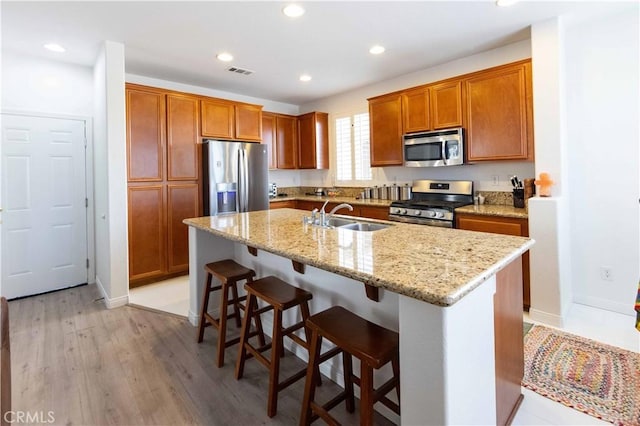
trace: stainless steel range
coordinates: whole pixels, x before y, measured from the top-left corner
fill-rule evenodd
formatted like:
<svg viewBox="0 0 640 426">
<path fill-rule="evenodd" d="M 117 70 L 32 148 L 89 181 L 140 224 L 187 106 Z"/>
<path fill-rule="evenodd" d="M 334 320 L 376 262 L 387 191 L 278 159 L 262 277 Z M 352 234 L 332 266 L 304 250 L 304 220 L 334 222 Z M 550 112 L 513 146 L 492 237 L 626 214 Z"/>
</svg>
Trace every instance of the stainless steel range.
<svg viewBox="0 0 640 426">
<path fill-rule="evenodd" d="M 465 181 L 419 180 L 413 182 L 412 196 L 410 200 L 391 202 L 389 219 L 394 221 L 444 227 L 453 228 L 455 217 L 454 212 L 455 208 L 473 203 L 473 181 Z"/>
</svg>

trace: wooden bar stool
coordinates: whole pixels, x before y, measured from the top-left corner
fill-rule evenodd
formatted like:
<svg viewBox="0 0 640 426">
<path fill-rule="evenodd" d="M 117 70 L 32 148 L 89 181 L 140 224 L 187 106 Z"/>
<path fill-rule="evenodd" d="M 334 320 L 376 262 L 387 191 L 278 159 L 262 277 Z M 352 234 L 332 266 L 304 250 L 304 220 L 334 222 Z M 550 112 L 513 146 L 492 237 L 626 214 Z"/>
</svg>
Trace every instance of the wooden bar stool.
<svg viewBox="0 0 640 426">
<path fill-rule="evenodd" d="M 241 333 L 239 353 L 236 368 L 236 379 L 242 379 L 245 361 L 250 357 L 254 357 L 269 370 L 269 382 L 267 412 L 269 417 L 273 417 L 277 412 L 277 393 L 306 375 L 306 367 L 283 381 L 279 380 L 280 358 L 284 355 L 283 338 L 286 336 L 308 350 L 309 333 L 305 326 L 305 322 L 309 316 L 308 301 L 312 298 L 312 294 L 304 290 L 291 285 L 273 276 L 268 276 L 252 282 L 247 282 L 244 287 L 248 296 L 245 315 Z M 252 317 L 258 319 L 262 314 L 272 310 L 274 311 L 272 342 L 268 344 L 261 342 L 259 347 L 253 347 L 249 341 L 250 335 L 249 330 Z M 282 321 L 283 312 L 296 306 L 300 308 L 302 320 L 284 329 Z M 304 328 L 306 340 L 304 340 L 293 332 Z M 267 305 L 262 308 L 258 308 L 257 299 L 264 301 Z M 266 358 L 262 353 L 271 349 L 270 359 Z"/>
<path fill-rule="evenodd" d="M 234 317 L 237 327 L 241 326 L 240 311 L 245 311 L 245 306 L 242 302 L 246 300 L 246 296 L 238 297 L 237 282 L 244 280 L 251 282 L 256 275 L 254 271 L 241 265 L 230 259 L 209 263 L 204 266 L 206 273 L 199 323 L 198 338 L 198 343 L 203 341 L 205 327 L 213 325 L 218 331 L 217 354 L 217 366 L 221 367 L 224 363 L 225 349 L 239 342 L 239 337 L 234 338 L 227 341 L 226 336 L 227 319 Z M 210 294 L 221 289 L 219 318 L 215 318 L 207 312 Z M 264 336 L 259 318 L 256 321 L 257 335 L 264 344 Z M 212 285 L 212 280 L 214 276 L 220 281 L 220 285 Z M 234 307 L 231 314 L 227 311 L 230 306 Z"/>
<path fill-rule="evenodd" d="M 354 383 L 360 387 L 360 425 L 369 425 L 373 424 L 374 404 L 379 401 L 400 415 L 400 406 L 385 396 L 395 387 L 399 402 L 400 398 L 399 375 L 399 337 L 397 333 L 365 320 L 342 307 L 336 306 L 312 316 L 305 322 L 311 333 L 310 356 L 307 372 L 300 425 L 308 425 L 319 417 L 331 424 L 339 423 L 327 412 L 344 400 L 348 412 L 354 412 Z M 315 383 L 319 374 L 319 365 L 327 359 L 338 353 L 342 352 L 345 382 L 345 390 L 324 405 L 320 405 L 315 402 Z M 377 389 L 374 389 L 373 370 L 380 368 L 389 362 L 392 363 L 393 377 Z M 337 352 L 319 356 L 323 337 L 336 345 Z M 353 373 L 351 356 L 358 358 L 361 364 L 361 374 L 359 379 Z"/>
</svg>

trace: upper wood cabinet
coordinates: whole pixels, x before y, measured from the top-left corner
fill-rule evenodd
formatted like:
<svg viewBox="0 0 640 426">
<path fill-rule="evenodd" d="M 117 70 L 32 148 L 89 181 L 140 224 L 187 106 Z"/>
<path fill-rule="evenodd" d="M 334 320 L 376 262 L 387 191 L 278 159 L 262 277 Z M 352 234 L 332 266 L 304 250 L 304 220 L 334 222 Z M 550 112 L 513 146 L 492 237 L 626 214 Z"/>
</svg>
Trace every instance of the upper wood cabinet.
<svg viewBox="0 0 640 426">
<path fill-rule="evenodd" d="M 395 93 L 388 95 L 380 96 L 369 100 L 370 130 L 371 166 L 382 166 L 403 165 L 402 138 L 403 130 L 401 102 L 401 95 Z"/>
<path fill-rule="evenodd" d="M 166 133 L 165 129 L 166 125 L 165 108 L 166 110 L 165 96 L 161 93 L 139 89 L 127 89 L 126 94 L 126 133 L 128 181 L 161 181 L 163 177 L 164 152 Z"/>
<path fill-rule="evenodd" d="M 328 136 L 328 114 L 320 112 L 312 112 L 297 117 L 298 125 L 298 168 L 303 169 L 325 169 L 329 168 Z"/>
<path fill-rule="evenodd" d="M 297 120 L 295 116 L 277 115 L 276 118 L 276 140 L 277 162 L 277 169 L 295 169 L 299 166 L 297 165 L 298 155 L 297 130 Z"/>
<path fill-rule="evenodd" d="M 328 119 L 328 113 L 313 112 L 296 117 L 289 115 L 265 112 L 262 115 L 262 142 L 268 146 L 269 169 L 324 169 L 329 168 Z"/>
<path fill-rule="evenodd" d="M 199 176 L 200 160 L 198 145 L 199 137 L 199 103 L 196 97 L 173 94 L 166 95 L 167 131 L 167 180 L 197 180 Z"/>
<path fill-rule="evenodd" d="M 234 104 L 228 101 L 211 99 L 211 100 L 201 100 L 202 128 L 202 136 L 215 138 L 232 139 L 234 135 L 235 115 Z"/>
<path fill-rule="evenodd" d="M 244 141 L 256 141 L 260 142 L 262 137 L 262 106 L 245 104 L 235 104 L 235 138 Z"/>
<path fill-rule="evenodd" d="M 494 68 L 474 74 L 464 80 L 466 115 L 467 160 L 471 162 L 476 161 L 514 160 L 529 160 L 533 158 L 532 113 L 532 102 L 531 65 L 529 60 Z"/>
<path fill-rule="evenodd" d="M 404 133 L 410 133 L 428 130 L 431 128 L 430 105 L 430 89 L 423 87 L 406 91 L 402 93 L 402 106 L 403 128 Z"/>
<path fill-rule="evenodd" d="M 531 60 L 522 61 L 448 79 L 443 81 L 388 94 L 369 99 L 371 158 L 371 166 L 403 165 L 402 134 L 457 127 L 465 127 L 466 161 L 533 160 L 533 117 L 531 71 Z"/>
<path fill-rule="evenodd" d="M 449 81 L 429 86 L 431 114 L 431 129 L 435 130 L 454 127 L 459 127 L 463 125 L 461 85 L 461 81 Z"/>
<path fill-rule="evenodd" d="M 268 165 L 269 169 L 277 169 L 276 130 L 276 115 L 271 113 L 265 112 L 262 115 L 262 143 L 267 145 L 268 157 Z"/>
<path fill-rule="evenodd" d="M 402 92 L 402 103 L 403 133 L 409 133 L 441 129 L 462 126 L 462 106 L 461 81 L 448 81 L 439 84 L 424 86 Z"/>
<path fill-rule="evenodd" d="M 261 141 L 262 115 L 262 106 L 257 105 L 245 104 L 225 100 L 210 98 L 206 98 L 201 101 L 202 136 L 221 139 L 225 139 L 249 141 Z"/>
</svg>

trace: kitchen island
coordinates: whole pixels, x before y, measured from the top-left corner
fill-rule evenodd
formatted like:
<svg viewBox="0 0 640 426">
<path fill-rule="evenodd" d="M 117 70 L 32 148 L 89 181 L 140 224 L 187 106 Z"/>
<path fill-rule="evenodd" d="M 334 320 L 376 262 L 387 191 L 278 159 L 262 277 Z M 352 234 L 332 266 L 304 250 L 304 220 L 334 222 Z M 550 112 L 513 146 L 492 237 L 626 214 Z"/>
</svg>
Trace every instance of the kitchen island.
<svg viewBox="0 0 640 426">
<path fill-rule="evenodd" d="M 370 320 L 400 333 L 400 344 L 402 424 L 503 424 L 518 405 L 520 392 L 518 372 L 522 370 L 522 318 L 520 308 L 513 308 L 513 300 L 521 296 L 520 256 L 534 244 L 531 239 L 390 222 L 388 228 L 371 232 L 321 228 L 303 223 L 304 210 L 280 209 L 184 220 L 189 227 L 190 281 L 190 322 L 197 325 L 202 286 L 204 281 L 203 264 L 228 257 L 256 270 L 258 277 L 273 275 L 313 293 L 311 313 L 339 304 Z M 322 372 L 341 384 L 342 371 L 338 364 L 324 363 Z M 305 352 L 292 347 L 300 358 L 306 359 Z M 509 395 L 504 403 L 502 393 L 505 388 Z M 382 410 L 392 420 L 399 420 Z M 504 364 L 512 365 L 505 371 Z"/>
</svg>

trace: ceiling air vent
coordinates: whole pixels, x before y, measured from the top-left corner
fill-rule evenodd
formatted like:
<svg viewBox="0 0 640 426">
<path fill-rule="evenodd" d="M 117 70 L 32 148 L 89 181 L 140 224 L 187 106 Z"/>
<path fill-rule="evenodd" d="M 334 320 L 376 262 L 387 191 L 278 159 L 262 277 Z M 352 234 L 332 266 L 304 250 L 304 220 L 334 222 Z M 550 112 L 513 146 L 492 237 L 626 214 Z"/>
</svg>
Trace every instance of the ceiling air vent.
<svg viewBox="0 0 640 426">
<path fill-rule="evenodd" d="M 228 71 L 239 74 L 246 75 L 250 75 L 255 72 L 253 71 L 236 67 L 231 67 L 227 68 L 227 72 Z"/>
</svg>

